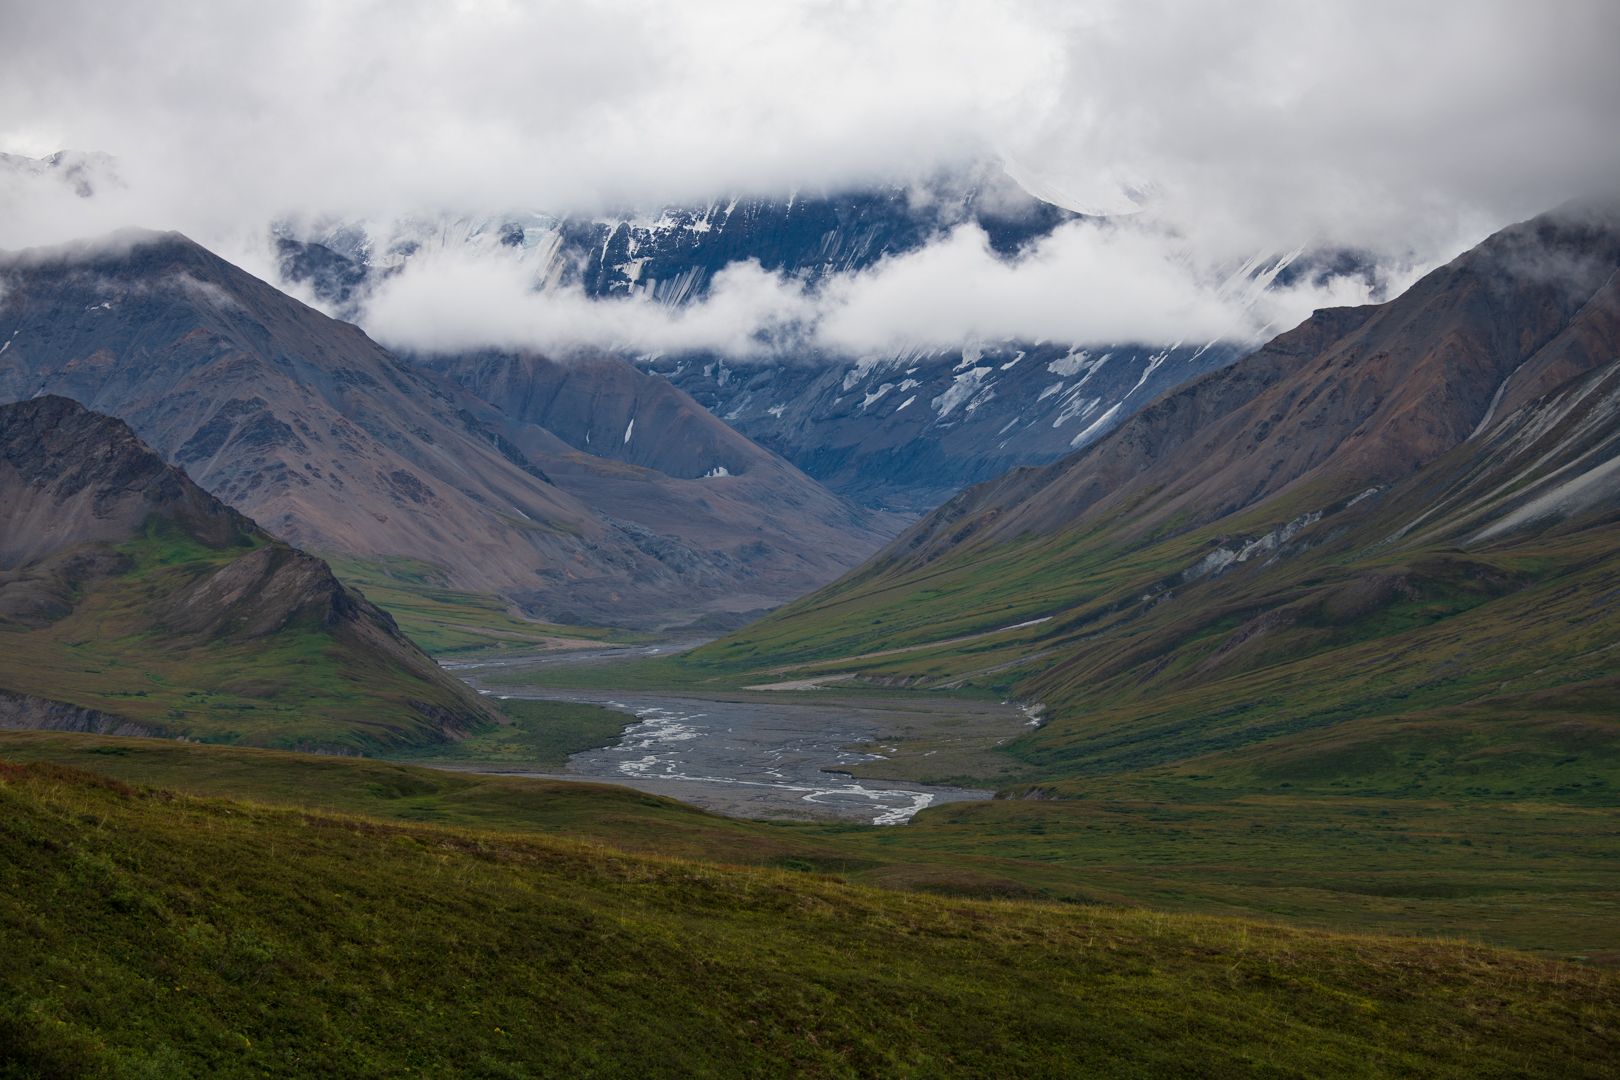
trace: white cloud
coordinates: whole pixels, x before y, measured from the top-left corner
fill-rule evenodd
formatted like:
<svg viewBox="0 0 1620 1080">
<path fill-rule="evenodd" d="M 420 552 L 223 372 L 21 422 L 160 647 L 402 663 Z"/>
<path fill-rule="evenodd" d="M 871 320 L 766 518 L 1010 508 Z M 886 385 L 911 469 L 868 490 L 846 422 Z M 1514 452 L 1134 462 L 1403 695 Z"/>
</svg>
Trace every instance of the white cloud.
<svg viewBox="0 0 1620 1080">
<path fill-rule="evenodd" d="M 539 289 L 534 265 L 511 250 L 457 243 L 425 251 L 380 285 L 367 310 L 366 327 L 393 348 L 430 352 L 489 346 L 557 349 L 584 343 L 627 353 L 709 350 L 745 358 L 820 351 L 840 355 L 887 352 L 918 345 L 947 346 L 974 339 L 1020 338 L 1079 342 L 1204 343 L 1218 339 L 1256 340 L 1298 323 L 1316 307 L 1367 302 L 1369 288 L 1360 278 L 1336 277 L 1320 286 L 1258 288 L 1264 279 L 1200 263 L 1188 245 L 1135 218 L 1116 223 L 1072 220 L 1013 260 L 996 255 L 977 225 L 960 226 L 933 244 L 851 275 L 830 278 L 815 288 L 761 269 L 757 262 L 734 263 L 716 276 L 706 299 L 674 309 L 643 298 L 591 300 L 579 288 Z"/>
<path fill-rule="evenodd" d="M 1492 230 L 1620 175 L 1620 6 L 1609 0 L 1427 2 L 1115 0 L 660 2 L 290 0 L 7 3 L 0 43 L 0 150 L 36 155 L 59 145 L 114 153 L 124 183 L 82 200 L 66 189 L 0 176 L 0 248 L 52 243 L 128 225 L 178 229 L 227 254 L 249 253 L 265 222 L 290 214 L 391 220 L 413 213 L 471 214 L 700 200 L 726 193 L 832 188 L 917 175 L 1000 153 L 1027 187 L 1074 207 L 1138 211 L 1115 231 L 1072 226 L 1014 266 L 989 257 L 971 230 L 811 297 L 756 270 L 736 269 L 701 308 L 674 315 L 643 304 L 592 308 L 575 295 L 533 299 L 511 266 L 427 261 L 390 285 L 375 313 L 378 328 L 425 341 L 468 335 L 712 344 L 746 352 L 754 335 L 806 333 L 842 346 L 956 332 L 1103 337 L 1197 338 L 1226 322 L 1284 324 L 1320 297 L 1271 292 L 1252 310 L 1221 286 L 1223 274 L 1253 255 L 1310 245 L 1365 250 L 1396 274 L 1447 258 Z"/>
</svg>

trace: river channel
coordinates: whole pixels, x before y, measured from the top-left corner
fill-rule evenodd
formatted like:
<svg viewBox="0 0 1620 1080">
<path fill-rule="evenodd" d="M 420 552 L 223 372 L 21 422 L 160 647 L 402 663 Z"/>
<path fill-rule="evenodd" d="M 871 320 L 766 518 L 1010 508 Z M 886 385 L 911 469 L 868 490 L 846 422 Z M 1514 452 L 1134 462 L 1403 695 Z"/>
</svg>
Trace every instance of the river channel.
<svg viewBox="0 0 1620 1080">
<path fill-rule="evenodd" d="M 893 711 L 841 704 L 763 701 L 722 701 L 656 694 L 535 690 L 516 693 L 511 697 L 594 703 L 634 715 L 638 722 L 627 728 L 618 744 L 573 754 L 564 775 L 569 778 L 619 784 L 684 801 L 726 815 L 755 818 L 840 818 L 882 825 L 902 824 L 922 808 L 947 802 L 988 799 L 992 792 L 954 787 L 858 778 L 834 770 L 884 756 L 845 748 L 863 741 L 876 752 L 885 749 L 876 740 L 895 723 Z"/>
</svg>

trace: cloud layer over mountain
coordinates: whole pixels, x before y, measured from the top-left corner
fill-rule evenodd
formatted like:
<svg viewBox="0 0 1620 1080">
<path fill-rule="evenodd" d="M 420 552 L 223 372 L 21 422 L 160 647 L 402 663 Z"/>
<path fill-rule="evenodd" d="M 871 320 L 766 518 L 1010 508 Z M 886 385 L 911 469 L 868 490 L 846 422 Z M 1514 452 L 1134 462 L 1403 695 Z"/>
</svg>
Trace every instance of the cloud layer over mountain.
<svg viewBox="0 0 1620 1080">
<path fill-rule="evenodd" d="M 6 4 L 0 46 L 0 151 L 36 157 L 66 147 L 107 151 L 117 159 L 118 181 L 100 183 L 93 198 L 31 176 L 0 179 L 0 247 L 50 243 L 130 224 L 179 229 L 239 258 L 268 220 L 291 212 L 382 219 L 417 212 L 486 213 L 519 206 L 552 211 L 705 199 L 724 193 L 825 189 L 915 177 L 995 155 L 1030 192 L 1080 211 L 1131 216 L 1115 228 L 1072 227 L 1014 266 L 987 255 L 971 231 L 817 298 L 739 269 L 701 313 L 594 312 L 565 297 L 492 308 L 486 332 L 609 335 L 592 321 L 617 320 L 623 341 L 720 343 L 739 332 L 814 324 L 819 340 L 853 346 L 930 333 L 1190 337 L 1287 319 L 1323 297 L 1299 294 L 1252 313 L 1223 288 L 1223 267 L 1305 246 L 1365 251 L 1396 279 L 1450 256 L 1501 224 L 1610 183 L 1620 163 L 1620 73 L 1609 54 L 1620 33 L 1620 9 L 1602 0 L 1475 4 L 1090 2 L 916 3 L 503 3 L 92 3 Z M 476 302 L 522 286 L 453 260 L 421 274 L 412 297 L 437 285 Z M 419 306 L 412 330 L 403 294 L 391 302 L 398 334 L 446 331 Z"/>
</svg>

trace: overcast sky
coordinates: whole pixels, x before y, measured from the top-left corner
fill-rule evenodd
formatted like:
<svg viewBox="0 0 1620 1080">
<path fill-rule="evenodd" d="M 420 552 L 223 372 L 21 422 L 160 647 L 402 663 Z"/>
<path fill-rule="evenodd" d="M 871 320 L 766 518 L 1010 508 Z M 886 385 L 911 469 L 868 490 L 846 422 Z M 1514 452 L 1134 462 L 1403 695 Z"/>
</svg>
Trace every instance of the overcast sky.
<svg viewBox="0 0 1620 1080">
<path fill-rule="evenodd" d="M 1238 317 L 1213 268 L 1302 245 L 1371 251 L 1392 279 L 1451 257 L 1491 231 L 1620 177 L 1620 5 L 1608 0 L 1425 2 L 929 2 L 433 3 L 0 2 L 0 151 L 35 157 L 68 147 L 114 154 L 123 184 L 88 200 L 11 181 L 0 184 L 0 248 L 50 243 L 130 224 L 177 229 L 246 260 L 268 221 L 291 212 L 385 219 L 414 212 L 556 211 L 895 181 L 997 157 L 1031 190 L 1077 209 L 1130 216 L 1113 229 L 1073 228 L 1014 265 L 994 259 L 970 233 L 815 299 L 739 271 L 727 307 L 685 327 L 705 341 L 750 319 L 813 323 L 824 338 L 857 348 L 921 333 L 997 335 L 1037 323 L 1060 335 L 1195 337 Z M 506 336 L 555 334 L 597 316 L 523 308 L 521 290 L 466 277 L 465 259 L 423 271 L 417 294 L 479 291 Z M 1343 282 L 1333 296 L 1283 297 L 1255 320 L 1289 320 L 1324 298 L 1354 301 Z M 674 334 L 670 316 L 636 316 L 620 336 Z"/>
</svg>

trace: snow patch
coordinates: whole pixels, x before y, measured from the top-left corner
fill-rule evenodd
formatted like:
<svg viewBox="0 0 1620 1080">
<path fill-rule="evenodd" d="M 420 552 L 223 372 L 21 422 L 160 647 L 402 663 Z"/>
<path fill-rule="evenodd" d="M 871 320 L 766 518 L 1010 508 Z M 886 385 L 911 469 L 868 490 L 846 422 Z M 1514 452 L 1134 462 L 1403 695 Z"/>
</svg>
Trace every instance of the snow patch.
<svg viewBox="0 0 1620 1080">
<path fill-rule="evenodd" d="M 1048 364 L 1048 371 L 1066 377 L 1078 374 L 1085 366 L 1090 354 L 1082 349 L 1078 351 L 1072 351 L 1067 355 Z"/>
<path fill-rule="evenodd" d="M 876 391 L 864 395 L 864 399 L 859 407 L 863 411 L 872 404 L 885 396 L 890 390 L 894 389 L 895 384 L 889 383 L 883 383 Z"/>
<path fill-rule="evenodd" d="M 1096 435 L 1100 435 L 1109 423 L 1123 406 L 1123 402 L 1117 403 L 1089 426 L 1074 437 L 1069 444 L 1071 449 L 1076 449 L 1083 445 Z"/>
<path fill-rule="evenodd" d="M 632 436 L 635 421 L 633 417 L 627 426 L 623 439 L 623 442 L 627 444 L 630 440 Z"/>
<path fill-rule="evenodd" d="M 932 400 L 931 404 L 942 420 L 959 406 L 968 403 L 983 389 L 987 390 L 989 386 L 983 386 L 983 380 L 993 369 L 985 365 L 956 375 L 951 386 L 942 394 Z"/>
</svg>

